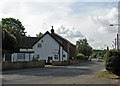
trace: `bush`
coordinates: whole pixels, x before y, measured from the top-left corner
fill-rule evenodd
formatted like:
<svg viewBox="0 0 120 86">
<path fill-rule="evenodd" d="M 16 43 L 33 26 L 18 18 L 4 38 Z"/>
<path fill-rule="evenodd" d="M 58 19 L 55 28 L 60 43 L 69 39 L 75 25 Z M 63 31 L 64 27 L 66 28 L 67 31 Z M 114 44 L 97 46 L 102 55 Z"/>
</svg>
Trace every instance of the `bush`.
<svg viewBox="0 0 120 86">
<path fill-rule="evenodd" d="M 25 63 L 29 61 L 24 60 L 22 61 L 20 61 Z"/>
<path fill-rule="evenodd" d="M 33 58 L 32 61 L 33 62 L 37 62 L 40 61 L 36 58 Z"/>
<path fill-rule="evenodd" d="M 94 52 L 91 56 L 94 58 L 96 58 L 97 54 L 95 53 Z"/>
<path fill-rule="evenodd" d="M 85 59 L 88 60 L 89 58 L 89 56 L 85 56 Z"/>
<path fill-rule="evenodd" d="M 106 53 L 105 57 L 104 57 L 106 62 L 105 65 L 106 70 L 115 74 L 118 76 L 120 76 L 120 52 L 116 51 L 110 51 Z"/>
<path fill-rule="evenodd" d="M 108 51 L 107 51 L 103 58 L 106 62 L 110 56 L 110 52 Z"/>
<path fill-rule="evenodd" d="M 78 54 L 77 57 L 77 59 L 84 60 L 86 59 L 84 55 L 85 54 Z"/>
</svg>

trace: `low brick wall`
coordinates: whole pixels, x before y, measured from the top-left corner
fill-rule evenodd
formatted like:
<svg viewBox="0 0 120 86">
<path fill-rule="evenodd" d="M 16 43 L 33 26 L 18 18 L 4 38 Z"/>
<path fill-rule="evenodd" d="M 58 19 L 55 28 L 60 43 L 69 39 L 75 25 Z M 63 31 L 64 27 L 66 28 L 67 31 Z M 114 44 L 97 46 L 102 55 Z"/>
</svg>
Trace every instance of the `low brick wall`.
<svg viewBox="0 0 120 86">
<path fill-rule="evenodd" d="M 88 60 L 71 60 L 67 61 L 53 61 L 52 64 L 54 66 L 64 66 L 72 64 L 83 63 L 84 62 L 88 62 Z"/>
<path fill-rule="evenodd" d="M 43 61 L 39 61 L 41 62 L 3 62 L 2 65 L 2 70 L 11 70 L 18 69 L 31 68 L 40 68 L 45 67 L 45 62 Z"/>
</svg>

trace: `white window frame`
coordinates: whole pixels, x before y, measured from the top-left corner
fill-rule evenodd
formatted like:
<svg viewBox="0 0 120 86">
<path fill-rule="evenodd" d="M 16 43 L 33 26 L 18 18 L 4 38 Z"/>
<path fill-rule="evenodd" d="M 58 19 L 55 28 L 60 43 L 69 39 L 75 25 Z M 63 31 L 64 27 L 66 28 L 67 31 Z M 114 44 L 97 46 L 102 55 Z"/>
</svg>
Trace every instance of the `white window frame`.
<svg viewBox="0 0 120 86">
<path fill-rule="evenodd" d="M 17 55 L 17 59 L 21 60 L 25 60 L 25 54 L 23 53 L 18 53 Z"/>
</svg>

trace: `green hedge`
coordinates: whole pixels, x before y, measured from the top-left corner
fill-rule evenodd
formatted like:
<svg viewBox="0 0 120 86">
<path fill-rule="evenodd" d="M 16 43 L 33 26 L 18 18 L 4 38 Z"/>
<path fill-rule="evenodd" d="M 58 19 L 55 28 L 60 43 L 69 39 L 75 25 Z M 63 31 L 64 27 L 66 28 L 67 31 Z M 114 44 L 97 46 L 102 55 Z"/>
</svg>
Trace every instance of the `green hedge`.
<svg viewBox="0 0 120 86">
<path fill-rule="evenodd" d="M 32 61 L 33 62 L 37 62 L 40 61 L 36 58 L 33 58 Z"/>
<path fill-rule="evenodd" d="M 86 55 L 80 53 L 80 54 L 77 55 L 77 59 L 83 60 L 87 60 L 88 58 L 88 56 L 84 56 Z"/>
<path fill-rule="evenodd" d="M 120 76 L 120 51 L 111 50 L 113 51 L 108 51 L 104 57 L 105 61 L 105 66 L 106 70 L 115 74 L 118 76 Z"/>
</svg>

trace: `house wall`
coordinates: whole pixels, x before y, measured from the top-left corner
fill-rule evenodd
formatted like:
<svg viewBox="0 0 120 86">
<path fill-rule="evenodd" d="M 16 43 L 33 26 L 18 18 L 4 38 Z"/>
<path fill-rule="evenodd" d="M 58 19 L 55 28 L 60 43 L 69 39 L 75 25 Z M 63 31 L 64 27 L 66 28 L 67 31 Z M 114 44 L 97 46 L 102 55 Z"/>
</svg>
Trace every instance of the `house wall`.
<svg viewBox="0 0 120 86">
<path fill-rule="evenodd" d="M 12 62 L 21 61 L 31 61 L 33 58 L 34 54 L 32 53 L 13 53 L 12 56 Z M 25 59 L 18 59 L 18 54 L 25 54 Z"/>
<path fill-rule="evenodd" d="M 73 45 L 69 42 L 61 38 L 54 34 L 52 34 L 55 38 L 61 41 L 62 41 L 63 47 L 63 48 L 67 54 L 67 60 L 72 59 L 76 59 L 76 46 Z"/>
<path fill-rule="evenodd" d="M 65 55 L 65 57 L 63 57 L 63 61 L 64 61 L 68 60 L 67 56 L 68 56 L 66 51 L 63 50 L 63 55 Z"/>
<path fill-rule="evenodd" d="M 54 34 L 52 34 L 55 38 L 61 41 L 63 45 L 63 49 L 67 52 L 68 52 L 68 42 L 66 41 Z"/>
<path fill-rule="evenodd" d="M 36 59 L 39 54 L 39 58 L 37 59 L 42 60 L 46 60 L 47 63 L 48 57 L 52 57 L 53 59 L 51 60 L 56 61 L 62 61 L 62 55 L 63 57 L 62 52 L 63 49 L 61 45 L 60 47 L 60 43 L 59 45 L 49 34 L 47 34 L 37 42 L 33 47 L 34 52 Z M 53 58 L 55 57 L 53 56 L 58 55 L 58 59 Z M 42 44 L 41 45 L 41 47 L 38 47 L 38 43 Z M 59 55 L 59 51 L 60 53 L 60 55 Z M 60 58 L 59 60 L 59 56 L 60 56 Z M 58 50 L 60 49 L 60 51 Z"/>
<path fill-rule="evenodd" d="M 76 56 L 76 46 L 75 46 L 71 44 L 70 45 L 69 54 L 70 54 L 69 58 L 72 59 L 77 59 Z"/>
</svg>

